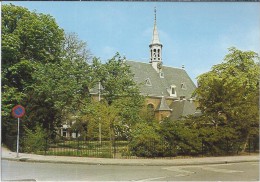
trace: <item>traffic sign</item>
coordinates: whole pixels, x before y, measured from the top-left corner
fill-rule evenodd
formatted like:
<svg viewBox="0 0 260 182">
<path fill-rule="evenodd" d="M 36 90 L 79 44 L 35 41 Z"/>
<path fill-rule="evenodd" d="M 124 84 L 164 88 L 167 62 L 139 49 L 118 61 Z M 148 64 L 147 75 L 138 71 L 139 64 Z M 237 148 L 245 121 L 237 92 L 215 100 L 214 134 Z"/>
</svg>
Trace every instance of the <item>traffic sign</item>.
<svg viewBox="0 0 260 182">
<path fill-rule="evenodd" d="M 25 111 L 24 107 L 20 105 L 16 105 L 12 110 L 12 113 L 15 118 L 21 118 L 23 115 L 24 117 Z"/>
</svg>

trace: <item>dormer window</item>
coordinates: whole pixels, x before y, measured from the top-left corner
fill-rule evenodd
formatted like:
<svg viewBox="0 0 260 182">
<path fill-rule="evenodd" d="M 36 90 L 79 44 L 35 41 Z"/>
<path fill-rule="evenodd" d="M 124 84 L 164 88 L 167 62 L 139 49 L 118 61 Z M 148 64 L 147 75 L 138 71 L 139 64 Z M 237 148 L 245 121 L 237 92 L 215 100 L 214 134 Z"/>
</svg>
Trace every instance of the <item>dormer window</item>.
<svg viewBox="0 0 260 182">
<path fill-rule="evenodd" d="M 186 90 L 187 88 L 185 83 L 181 83 L 181 89 Z"/>
<path fill-rule="evenodd" d="M 177 97 L 176 88 L 176 86 L 175 85 L 171 85 L 170 92 L 170 96 Z"/>
<path fill-rule="evenodd" d="M 148 77 L 145 81 L 145 85 L 148 86 L 152 86 L 151 82 L 149 78 Z"/>
</svg>

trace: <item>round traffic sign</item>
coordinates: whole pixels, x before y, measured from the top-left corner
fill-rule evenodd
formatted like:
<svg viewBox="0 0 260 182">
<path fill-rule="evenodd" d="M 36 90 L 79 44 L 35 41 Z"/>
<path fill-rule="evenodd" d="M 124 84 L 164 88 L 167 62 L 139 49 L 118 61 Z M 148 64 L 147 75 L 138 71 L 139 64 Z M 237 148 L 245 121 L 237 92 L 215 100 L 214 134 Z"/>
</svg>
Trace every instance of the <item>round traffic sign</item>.
<svg viewBox="0 0 260 182">
<path fill-rule="evenodd" d="M 23 115 L 24 117 L 25 111 L 24 107 L 20 105 L 16 105 L 12 110 L 12 113 L 15 118 L 21 118 Z"/>
</svg>

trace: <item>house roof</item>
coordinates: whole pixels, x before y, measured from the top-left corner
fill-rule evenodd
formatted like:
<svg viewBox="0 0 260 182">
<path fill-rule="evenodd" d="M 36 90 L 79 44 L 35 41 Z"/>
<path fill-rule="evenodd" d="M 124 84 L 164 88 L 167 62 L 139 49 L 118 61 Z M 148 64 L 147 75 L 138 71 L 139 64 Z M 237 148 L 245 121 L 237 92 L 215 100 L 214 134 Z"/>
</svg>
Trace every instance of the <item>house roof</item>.
<svg viewBox="0 0 260 182">
<path fill-rule="evenodd" d="M 141 89 L 140 87 L 141 92 L 143 95 L 152 96 L 164 96 L 168 98 L 170 97 L 174 98 L 174 97 L 170 96 L 171 86 L 175 86 L 176 95 L 175 98 L 179 98 L 180 96 L 184 96 L 186 98 L 190 98 L 192 94 L 196 87 L 195 85 L 188 75 L 184 69 L 164 66 L 162 66 L 162 70 L 163 76 L 160 76 L 160 73 L 157 73 L 150 63 L 137 62 L 133 61 L 126 61 L 125 63 L 130 66 L 130 68 L 134 74 L 134 79 L 137 83 L 141 83 Z M 147 79 L 149 79 L 150 84 L 145 84 Z"/>
<path fill-rule="evenodd" d="M 193 115 L 195 114 L 197 110 L 196 111 L 196 106 L 192 103 L 186 100 L 181 100 L 183 101 L 177 100 L 179 101 L 176 101 L 169 106 L 172 110 L 172 115 L 171 113 L 170 118 L 173 120 L 177 120 L 182 116 L 186 116 L 191 114 Z"/>
</svg>

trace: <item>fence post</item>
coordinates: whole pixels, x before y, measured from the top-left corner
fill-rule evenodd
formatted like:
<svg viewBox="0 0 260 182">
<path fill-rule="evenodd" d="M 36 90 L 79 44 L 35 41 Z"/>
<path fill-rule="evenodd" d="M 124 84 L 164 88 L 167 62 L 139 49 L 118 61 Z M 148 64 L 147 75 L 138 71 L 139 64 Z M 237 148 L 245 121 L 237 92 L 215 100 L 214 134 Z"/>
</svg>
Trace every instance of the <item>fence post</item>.
<svg viewBox="0 0 260 182">
<path fill-rule="evenodd" d="M 203 143 L 203 139 L 202 137 L 201 143 L 201 147 L 202 157 L 204 153 Z"/>
<path fill-rule="evenodd" d="M 114 138 L 113 143 L 113 148 L 114 158 L 116 158 L 116 138 Z"/>
<path fill-rule="evenodd" d="M 250 145 L 251 141 L 250 140 L 250 136 L 249 138 L 249 142 L 248 140 L 249 144 L 248 143 L 249 151 L 249 156 L 250 154 L 250 150 L 251 146 Z"/>
<path fill-rule="evenodd" d="M 48 138 L 46 136 L 45 143 L 45 156 L 47 154 L 48 142 Z"/>
<path fill-rule="evenodd" d="M 226 139 L 226 154 L 230 153 L 229 152 L 228 139 L 227 137 Z"/>
<path fill-rule="evenodd" d="M 77 157 L 79 154 L 79 137 L 77 137 Z"/>
</svg>

